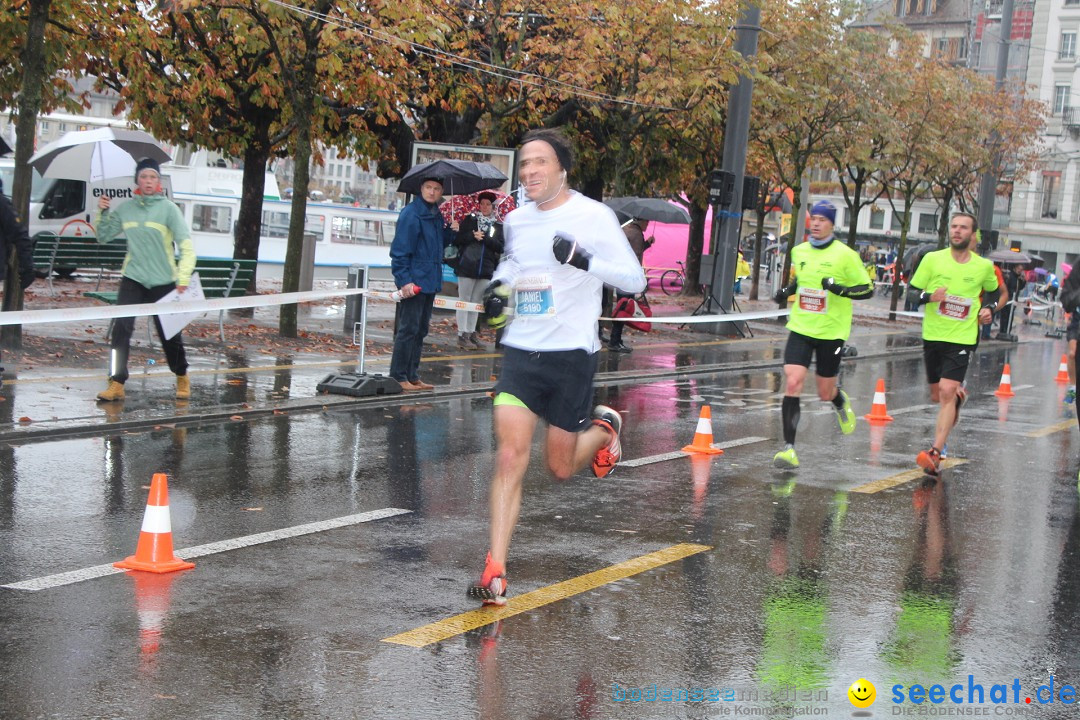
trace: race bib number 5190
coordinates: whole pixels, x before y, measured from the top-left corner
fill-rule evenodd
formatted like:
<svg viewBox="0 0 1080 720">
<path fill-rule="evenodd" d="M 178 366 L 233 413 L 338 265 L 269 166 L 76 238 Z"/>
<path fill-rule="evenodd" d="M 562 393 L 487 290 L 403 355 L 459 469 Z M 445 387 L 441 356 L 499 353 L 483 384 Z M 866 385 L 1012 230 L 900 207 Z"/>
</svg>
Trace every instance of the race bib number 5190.
<svg viewBox="0 0 1080 720">
<path fill-rule="evenodd" d="M 556 312 L 553 297 L 550 275 L 531 276 L 519 279 L 515 286 L 516 294 L 516 313 L 518 317 L 528 317 L 537 318 L 554 316 Z"/>
</svg>

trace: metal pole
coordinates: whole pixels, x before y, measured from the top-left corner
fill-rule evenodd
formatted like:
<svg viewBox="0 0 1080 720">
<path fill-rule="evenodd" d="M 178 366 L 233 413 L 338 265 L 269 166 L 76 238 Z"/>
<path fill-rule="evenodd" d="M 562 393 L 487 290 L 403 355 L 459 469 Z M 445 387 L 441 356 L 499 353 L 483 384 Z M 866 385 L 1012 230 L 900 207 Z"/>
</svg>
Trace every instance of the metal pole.
<svg viewBox="0 0 1080 720">
<path fill-rule="evenodd" d="M 991 167 L 980 176 L 978 200 L 978 223 L 981 230 L 983 241 L 979 251 L 985 254 L 992 249 L 989 243 L 989 232 L 993 226 L 993 214 L 995 202 L 997 179 L 995 171 L 1000 164 L 1001 158 L 1000 152 L 993 160 Z M 1010 41 L 1014 4 L 1013 0 L 1003 0 L 995 78 L 995 88 L 1000 91 L 1004 87 L 1008 66 Z M 1000 140 L 999 135 L 995 129 L 991 135 L 991 147 L 996 147 Z"/>
<path fill-rule="evenodd" d="M 369 266 L 359 266 L 360 285 L 365 291 L 360 297 L 360 333 L 358 355 L 359 374 L 364 375 L 365 353 L 366 327 L 366 315 L 367 301 L 366 292 L 368 286 Z M 355 326 L 354 324 L 353 335 L 355 339 Z"/>
<path fill-rule="evenodd" d="M 710 286 L 712 297 L 717 299 L 723 311 L 730 311 L 732 307 L 736 258 L 742 225 L 742 200 L 753 88 L 753 75 L 745 74 L 740 76 L 738 84 L 730 91 L 727 123 L 724 135 L 722 169 L 734 174 L 734 186 L 731 203 L 727 208 L 714 207 L 711 246 L 715 251 L 715 259 Z M 751 59 L 756 55 L 760 28 L 760 7 L 752 0 L 743 2 L 740 24 L 736 26 L 737 31 L 735 47 L 743 58 Z M 729 323 L 708 324 L 707 329 L 716 334 L 730 334 L 736 330 Z"/>
</svg>

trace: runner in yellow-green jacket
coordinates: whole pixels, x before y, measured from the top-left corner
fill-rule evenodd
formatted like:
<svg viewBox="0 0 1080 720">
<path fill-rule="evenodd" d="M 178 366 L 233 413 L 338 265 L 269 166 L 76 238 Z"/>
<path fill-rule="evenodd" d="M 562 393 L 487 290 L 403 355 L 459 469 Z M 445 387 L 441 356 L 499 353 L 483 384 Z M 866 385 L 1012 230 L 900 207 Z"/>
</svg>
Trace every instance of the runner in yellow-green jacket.
<svg viewBox="0 0 1080 720">
<path fill-rule="evenodd" d="M 911 280 L 908 291 L 908 301 L 926 306 L 923 323 L 924 362 L 932 400 L 939 403 L 934 440 L 930 449 L 919 453 L 915 462 L 934 477 L 940 473 L 942 452 L 950 432 L 958 421 L 959 411 L 968 396 L 963 384 L 969 362 L 978 342 L 979 324 L 989 324 L 1001 301 L 999 283 L 992 263 L 970 251 L 971 239 L 978 228 L 976 217 L 966 213 L 955 213 L 950 220 L 950 247 L 926 254 Z"/>
<path fill-rule="evenodd" d="M 838 377 L 844 344 L 850 333 L 853 299 L 867 299 L 873 296 L 873 285 L 857 252 L 836 240 L 833 232 L 836 208 L 828 201 L 819 201 L 810 210 L 810 240 L 792 248 L 793 281 L 778 292 L 775 299 L 780 303 L 795 295 L 787 327 L 790 332 L 784 353 L 785 391 L 782 407 L 782 418 L 785 447 L 774 456 L 774 467 L 792 469 L 800 466 L 794 446 L 800 414 L 800 395 L 812 359 L 816 353 L 816 377 L 819 398 L 834 405 L 841 431 L 848 435 L 855 429 L 856 419 L 847 394 L 838 387 Z"/>
</svg>

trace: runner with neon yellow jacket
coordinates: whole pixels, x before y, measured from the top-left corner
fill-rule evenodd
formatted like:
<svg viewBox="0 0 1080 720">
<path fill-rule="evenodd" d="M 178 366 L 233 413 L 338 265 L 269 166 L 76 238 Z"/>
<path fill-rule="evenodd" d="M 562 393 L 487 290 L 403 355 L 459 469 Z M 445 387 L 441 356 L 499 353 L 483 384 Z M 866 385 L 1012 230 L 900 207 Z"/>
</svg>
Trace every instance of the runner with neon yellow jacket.
<svg viewBox="0 0 1080 720">
<path fill-rule="evenodd" d="M 799 463 L 794 446 L 800 415 L 800 396 L 812 358 L 816 355 L 816 379 L 819 399 L 833 403 L 841 431 L 849 435 L 855 428 L 856 418 L 846 393 L 837 386 L 843 347 L 850 333 L 853 299 L 867 299 L 873 296 L 873 285 L 857 252 L 836 240 L 833 230 L 837 208 L 827 201 L 819 201 L 810 210 L 810 241 L 795 246 L 791 251 L 793 278 L 789 285 L 779 290 L 775 297 L 779 304 L 794 296 L 787 328 L 790 332 L 784 353 L 785 391 L 782 407 L 782 418 L 785 447 L 774 456 L 774 466 L 789 469 L 797 468 Z"/>
<path fill-rule="evenodd" d="M 978 230 L 976 217 L 966 213 L 955 213 L 950 220 L 950 247 L 926 254 L 910 282 L 907 300 L 926 306 L 923 323 L 924 362 L 932 400 L 940 404 L 932 447 L 917 454 L 916 461 L 929 475 L 940 475 L 942 453 L 950 431 L 957 423 L 960 409 L 968 396 L 962 385 L 970 359 L 977 345 L 979 325 L 990 323 L 1001 301 L 998 279 L 992 263 L 970 251 L 971 237 Z"/>
</svg>

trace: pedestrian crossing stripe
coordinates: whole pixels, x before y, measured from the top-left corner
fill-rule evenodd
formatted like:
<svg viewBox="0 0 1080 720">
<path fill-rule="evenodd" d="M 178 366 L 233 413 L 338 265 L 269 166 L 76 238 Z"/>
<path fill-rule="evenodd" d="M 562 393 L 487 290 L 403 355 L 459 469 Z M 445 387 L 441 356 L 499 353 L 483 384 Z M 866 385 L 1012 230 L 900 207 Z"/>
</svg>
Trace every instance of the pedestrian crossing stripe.
<svg viewBox="0 0 1080 720">
<path fill-rule="evenodd" d="M 606 584 L 638 574 L 702 552 L 709 551 L 712 547 L 689 543 L 682 543 L 589 573 L 510 598 L 505 606 L 488 606 L 451 617 L 384 639 L 384 642 L 419 648 L 445 640 L 493 623 L 594 589 Z"/>
<path fill-rule="evenodd" d="M 852 488 L 851 492 L 870 494 L 901 485 L 912 481 L 927 475 L 922 469 L 906 471 Z M 967 463 L 967 459 L 955 458 L 947 458 L 942 461 L 943 469 L 955 467 Z"/>
</svg>

